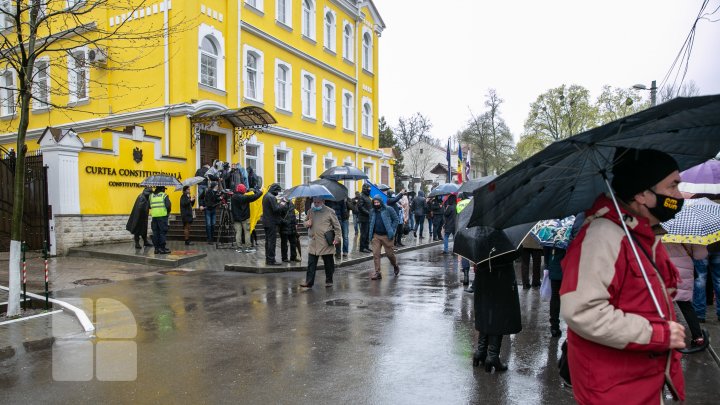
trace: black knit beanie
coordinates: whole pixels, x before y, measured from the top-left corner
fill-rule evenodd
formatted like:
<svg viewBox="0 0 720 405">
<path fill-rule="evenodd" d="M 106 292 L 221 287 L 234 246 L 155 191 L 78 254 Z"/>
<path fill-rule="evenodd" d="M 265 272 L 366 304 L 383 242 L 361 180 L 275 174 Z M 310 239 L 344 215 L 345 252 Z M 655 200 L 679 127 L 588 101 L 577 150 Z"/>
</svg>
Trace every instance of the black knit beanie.
<svg viewBox="0 0 720 405">
<path fill-rule="evenodd" d="M 612 187 L 615 191 L 617 196 L 626 202 L 630 202 L 635 195 L 654 186 L 674 171 L 679 170 L 678 164 L 672 156 L 660 151 L 649 149 L 637 149 L 617 148 L 615 154 L 613 171 Z"/>
</svg>

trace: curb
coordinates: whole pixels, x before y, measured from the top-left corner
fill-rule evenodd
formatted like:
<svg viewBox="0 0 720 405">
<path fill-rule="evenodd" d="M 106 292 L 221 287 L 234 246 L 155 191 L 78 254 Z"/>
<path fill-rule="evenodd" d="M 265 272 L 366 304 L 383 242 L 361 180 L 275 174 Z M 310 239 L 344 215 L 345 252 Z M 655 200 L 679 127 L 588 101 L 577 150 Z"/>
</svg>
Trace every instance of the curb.
<svg viewBox="0 0 720 405">
<path fill-rule="evenodd" d="M 278 266 L 269 266 L 262 264 L 253 265 L 244 263 L 225 264 L 224 269 L 226 271 L 260 274 L 270 274 L 290 272 L 303 272 L 307 271 L 307 265 L 299 264 L 285 264 Z M 347 267 L 374 260 L 372 255 L 367 255 L 362 257 L 354 258 L 336 263 L 335 268 L 340 268 Z M 399 254 L 434 246 L 442 245 L 443 241 L 434 241 L 432 242 L 419 245 L 409 246 L 399 249 L 394 253 Z M 319 261 L 317 268 L 318 270 L 323 269 L 324 265 Z M 387 256 L 383 252 L 382 257 Z"/>
<path fill-rule="evenodd" d="M 170 254 L 173 258 L 161 258 L 152 256 L 138 255 L 133 255 L 121 253 L 113 253 L 100 251 L 91 249 L 75 248 L 70 248 L 68 252 L 68 256 L 80 257 L 95 258 L 138 264 L 143 264 L 155 266 L 172 267 L 178 267 L 183 265 L 206 257 L 208 253 L 199 252 L 194 254 L 178 256 Z"/>
</svg>

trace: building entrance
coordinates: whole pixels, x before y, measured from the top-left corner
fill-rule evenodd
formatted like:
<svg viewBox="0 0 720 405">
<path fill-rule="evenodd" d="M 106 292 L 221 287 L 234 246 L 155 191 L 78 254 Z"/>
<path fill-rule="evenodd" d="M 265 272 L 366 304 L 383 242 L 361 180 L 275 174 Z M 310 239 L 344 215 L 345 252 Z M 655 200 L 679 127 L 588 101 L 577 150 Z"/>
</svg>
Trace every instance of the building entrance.
<svg viewBox="0 0 720 405">
<path fill-rule="evenodd" d="M 220 154 L 219 151 L 219 138 L 218 136 L 206 133 L 201 133 L 200 144 L 200 165 L 208 164 L 212 165 L 213 161 L 219 159 Z"/>
</svg>

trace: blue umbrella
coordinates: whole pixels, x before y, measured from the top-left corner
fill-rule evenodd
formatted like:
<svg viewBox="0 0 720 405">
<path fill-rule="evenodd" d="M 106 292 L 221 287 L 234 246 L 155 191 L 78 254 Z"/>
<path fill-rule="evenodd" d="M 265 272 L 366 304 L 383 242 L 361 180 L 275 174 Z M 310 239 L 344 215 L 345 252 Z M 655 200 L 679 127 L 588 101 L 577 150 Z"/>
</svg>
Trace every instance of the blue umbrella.
<svg viewBox="0 0 720 405">
<path fill-rule="evenodd" d="M 433 197 L 441 195 L 451 194 L 459 191 L 460 186 L 456 184 L 452 183 L 446 183 L 438 186 L 429 193 L 428 197 Z"/>
<path fill-rule="evenodd" d="M 318 197 L 330 200 L 335 199 L 331 193 L 325 186 L 317 184 L 302 184 L 304 185 L 299 185 L 286 190 L 282 196 L 288 200 L 301 197 Z"/>
</svg>

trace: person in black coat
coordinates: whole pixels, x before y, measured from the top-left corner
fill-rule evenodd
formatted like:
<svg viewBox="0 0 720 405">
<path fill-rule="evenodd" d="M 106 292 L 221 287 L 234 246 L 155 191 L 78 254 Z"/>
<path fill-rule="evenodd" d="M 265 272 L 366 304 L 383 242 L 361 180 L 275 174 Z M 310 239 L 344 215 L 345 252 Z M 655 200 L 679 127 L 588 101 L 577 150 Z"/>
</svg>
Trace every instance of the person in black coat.
<svg viewBox="0 0 720 405">
<path fill-rule="evenodd" d="M 268 188 L 268 191 L 263 198 L 262 204 L 263 208 L 262 220 L 265 234 L 265 253 L 267 265 L 279 265 L 280 263 L 276 262 L 275 257 L 276 243 L 278 227 L 282 219 L 284 206 L 279 203 L 277 197 L 282 189 L 279 184 L 275 183 Z"/>
<path fill-rule="evenodd" d="M 443 206 L 443 237 L 444 245 L 443 254 L 449 254 L 449 239 L 450 235 L 454 235 L 456 229 L 456 220 L 457 214 L 456 195 L 449 195 Z"/>
<path fill-rule="evenodd" d="M 150 206 L 149 201 L 150 196 L 152 193 L 152 188 L 146 187 L 138 196 L 133 207 L 126 225 L 126 230 L 133 234 L 136 249 L 141 249 L 142 247 L 139 243 L 140 238 L 142 237 L 145 247 L 151 247 L 154 245 L 148 240 L 147 236 L 149 209 Z"/>
<path fill-rule="evenodd" d="M 216 209 L 221 200 L 217 182 L 211 180 L 209 187 L 206 191 L 204 200 L 205 202 L 205 223 L 207 240 L 208 244 L 213 244 L 214 228 L 216 217 Z"/>
<path fill-rule="evenodd" d="M 395 246 L 405 246 L 402 242 L 404 223 L 402 209 L 399 203 L 405 194 L 405 189 L 396 194 L 392 190 L 388 190 L 387 195 L 387 206 L 394 209 L 399 219 L 400 220 L 395 233 L 395 238 L 394 240 Z"/>
<path fill-rule="evenodd" d="M 300 262 L 297 253 L 298 253 L 299 235 L 297 231 L 297 214 L 295 206 L 292 202 L 283 199 L 284 207 L 282 211 L 282 218 L 280 224 L 281 252 L 281 258 L 283 262 Z M 289 246 L 289 259 L 288 256 L 288 244 Z"/>
<path fill-rule="evenodd" d="M 479 333 L 477 348 L 473 356 L 473 366 L 484 365 L 487 372 L 491 372 L 493 368 L 497 371 L 507 371 L 507 366 L 500 361 L 499 355 L 503 335 L 516 334 L 522 330 L 520 307 L 513 260 L 519 256 L 515 254 L 507 254 L 482 263 L 476 266 L 476 274 L 473 282 L 474 294 L 475 328 Z"/>
<path fill-rule="evenodd" d="M 444 212 L 442 204 L 442 196 L 437 196 L 432 198 L 429 205 L 430 210 L 433 224 L 433 231 L 432 240 L 437 241 L 442 239 L 443 216 Z"/>
<path fill-rule="evenodd" d="M 254 194 L 248 194 L 245 186 L 243 183 L 236 185 L 235 192 L 231 198 L 231 211 L 233 219 L 233 224 L 235 231 L 237 248 L 236 252 L 241 253 L 247 253 L 256 251 L 251 247 L 246 247 L 243 241 L 247 241 L 250 245 L 250 232 L 249 228 L 250 208 L 250 203 L 257 200 L 262 196 L 262 192 L 257 189 L 250 189 Z"/>
<path fill-rule="evenodd" d="M 183 193 L 180 199 L 180 207 L 181 219 L 183 224 L 184 236 L 185 245 L 192 245 L 192 242 L 190 240 L 190 227 L 193 221 L 193 215 L 192 208 L 196 198 L 190 195 L 190 186 L 183 186 Z"/>
<path fill-rule="evenodd" d="M 370 214 L 372 209 L 372 201 L 370 198 L 370 184 L 363 184 L 361 193 L 360 194 L 357 205 L 358 213 L 358 221 L 360 224 L 360 236 L 359 251 L 365 253 L 372 253 L 369 247 L 369 228 Z"/>
<path fill-rule="evenodd" d="M 423 191 L 419 191 L 416 197 L 412 201 L 410 205 L 410 215 L 414 216 L 415 222 L 415 226 L 413 230 L 415 238 L 418 236 L 417 232 L 419 228 L 420 234 L 420 239 L 424 238 L 423 234 L 424 226 L 424 219 L 428 212 L 427 204 L 425 200 L 425 196 Z"/>
</svg>

